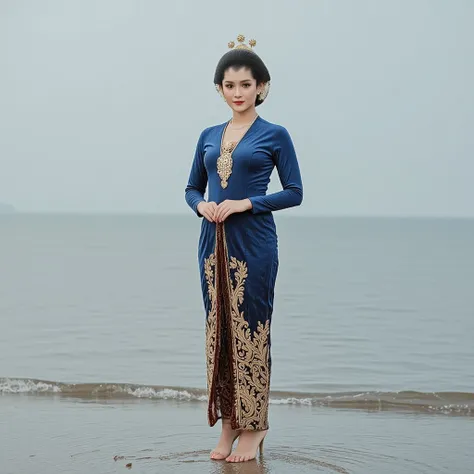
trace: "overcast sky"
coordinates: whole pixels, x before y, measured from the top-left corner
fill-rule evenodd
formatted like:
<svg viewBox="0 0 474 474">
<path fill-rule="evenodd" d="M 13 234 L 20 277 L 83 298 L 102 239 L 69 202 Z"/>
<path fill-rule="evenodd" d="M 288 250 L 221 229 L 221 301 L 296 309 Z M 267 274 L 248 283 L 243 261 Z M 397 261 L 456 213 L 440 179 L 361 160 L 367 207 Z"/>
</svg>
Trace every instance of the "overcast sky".
<svg viewBox="0 0 474 474">
<path fill-rule="evenodd" d="M 0 202 L 10 203 L 20 211 L 151 212 L 190 213 L 183 196 L 196 142 L 202 129 L 230 118 L 230 110 L 215 91 L 212 80 L 216 63 L 227 50 L 227 43 L 241 33 L 257 40 L 256 52 L 265 60 L 273 79 L 268 101 L 257 109 L 262 118 L 286 126 L 292 137 L 298 154 L 305 187 L 304 203 L 294 214 L 337 215 L 389 215 L 474 216 L 474 2 L 470 0 L 271 0 L 250 2 L 122 0 L 0 0 Z M 280 189 L 276 173 L 270 190 Z"/>
</svg>

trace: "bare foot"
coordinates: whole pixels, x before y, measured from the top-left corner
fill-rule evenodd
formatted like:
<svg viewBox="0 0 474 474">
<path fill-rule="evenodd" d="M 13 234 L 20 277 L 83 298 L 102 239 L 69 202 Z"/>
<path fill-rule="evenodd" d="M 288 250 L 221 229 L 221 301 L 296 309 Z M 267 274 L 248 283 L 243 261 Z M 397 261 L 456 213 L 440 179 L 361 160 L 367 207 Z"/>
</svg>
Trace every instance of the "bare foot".
<svg viewBox="0 0 474 474">
<path fill-rule="evenodd" d="M 263 440 L 267 434 L 268 430 L 263 430 L 261 431 L 242 431 L 240 435 L 238 445 L 236 449 L 226 459 L 227 462 L 243 462 L 251 460 L 256 457 L 257 450 L 261 445 L 260 452 L 261 455 L 263 451 Z"/>
<path fill-rule="evenodd" d="M 231 428 L 230 420 L 222 419 L 222 430 L 220 438 L 218 443 L 215 449 L 211 453 L 210 458 L 216 460 L 222 460 L 229 456 L 232 450 L 233 443 L 238 436 L 240 432 Z"/>
</svg>

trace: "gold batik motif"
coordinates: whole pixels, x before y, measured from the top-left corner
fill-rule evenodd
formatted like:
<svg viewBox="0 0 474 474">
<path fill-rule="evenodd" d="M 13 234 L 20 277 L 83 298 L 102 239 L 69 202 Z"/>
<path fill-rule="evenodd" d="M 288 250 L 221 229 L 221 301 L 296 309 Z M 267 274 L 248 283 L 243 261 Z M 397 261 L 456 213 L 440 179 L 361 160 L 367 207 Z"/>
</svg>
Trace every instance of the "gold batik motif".
<svg viewBox="0 0 474 474">
<path fill-rule="evenodd" d="M 207 373 L 207 382 L 208 390 L 210 390 L 212 383 L 212 379 L 214 371 L 214 360 L 216 349 L 216 343 L 217 333 L 216 328 L 217 324 L 216 297 L 215 279 L 214 270 L 216 261 L 215 254 L 211 254 L 208 259 L 205 259 L 204 264 L 204 268 L 208 289 L 208 293 L 211 307 L 208 313 L 206 327 L 206 351 Z"/>
<path fill-rule="evenodd" d="M 208 414 L 210 426 L 214 425 L 218 418 L 217 409 L 226 418 L 230 418 L 233 429 L 254 430 L 263 430 L 268 428 L 268 407 L 270 375 L 269 354 L 270 321 L 258 322 L 256 331 L 252 332 L 241 308 L 244 301 L 245 283 L 248 273 L 246 262 L 240 261 L 233 257 L 228 261 L 228 253 L 224 235 L 223 234 L 225 268 L 226 272 L 228 295 L 218 295 L 219 286 L 215 284 L 218 276 L 216 253 L 211 254 L 206 260 L 204 264 L 210 302 L 210 308 L 207 319 L 206 330 L 207 375 L 209 404 Z M 225 307 L 229 308 L 231 315 L 230 328 L 227 326 L 227 338 L 222 332 L 227 325 L 223 314 L 219 314 L 217 301 L 219 297 L 226 299 Z M 222 339 L 229 339 L 226 344 L 221 344 Z"/>
<path fill-rule="evenodd" d="M 231 418 L 232 413 L 233 397 L 231 392 L 232 374 L 231 362 L 225 346 L 217 343 L 217 292 L 215 282 L 215 271 L 216 259 L 215 254 L 211 254 L 208 259 L 205 259 L 204 268 L 208 289 L 209 298 L 211 307 L 208 314 L 206 328 L 206 350 L 207 372 L 207 383 L 209 400 L 212 400 L 211 393 L 211 388 L 213 383 L 215 356 L 219 358 L 219 364 L 216 383 L 216 400 L 211 402 L 215 404 L 215 409 L 220 411 L 223 417 L 227 418 Z M 223 339 L 222 324 L 220 332 Z M 217 354 L 218 349 L 220 354 Z"/>
</svg>

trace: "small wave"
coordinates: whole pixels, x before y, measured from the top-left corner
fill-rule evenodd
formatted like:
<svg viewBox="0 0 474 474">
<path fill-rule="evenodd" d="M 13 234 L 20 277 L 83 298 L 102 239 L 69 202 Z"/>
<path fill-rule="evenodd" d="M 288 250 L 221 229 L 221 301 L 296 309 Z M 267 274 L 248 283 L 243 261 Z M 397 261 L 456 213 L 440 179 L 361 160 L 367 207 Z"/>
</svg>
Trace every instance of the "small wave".
<svg viewBox="0 0 474 474">
<path fill-rule="evenodd" d="M 58 393 L 62 390 L 60 388 L 56 383 L 50 382 L 30 380 L 16 379 L 0 378 L 0 393 L 43 393 L 47 392 L 54 393 Z"/>
<path fill-rule="evenodd" d="M 365 391 L 339 392 L 323 393 L 270 391 L 270 404 L 279 405 L 320 406 L 324 407 L 365 409 L 371 411 L 410 411 L 470 416 L 474 416 L 474 393 L 458 392 L 431 392 L 401 391 L 397 392 Z M 0 394 L 26 394 L 102 400 L 109 399 L 133 399 L 176 400 L 186 402 L 207 402 L 207 390 L 200 388 L 174 387 L 116 383 L 85 383 L 71 384 L 52 381 L 34 379 L 0 378 Z"/>
<path fill-rule="evenodd" d="M 181 390 L 169 388 L 156 389 L 149 387 L 137 387 L 139 388 L 126 387 L 124 390 L 126 393 L 134 397 L 143 398 L 166 399 L 176 399 L 182 401 L 207 401 L 207 396 L 204 394 L 200 395 L 196 393 L 191 393 L 187 390 Z M 193 391 L 196 392 L 196 389 Z"/>
</svg>

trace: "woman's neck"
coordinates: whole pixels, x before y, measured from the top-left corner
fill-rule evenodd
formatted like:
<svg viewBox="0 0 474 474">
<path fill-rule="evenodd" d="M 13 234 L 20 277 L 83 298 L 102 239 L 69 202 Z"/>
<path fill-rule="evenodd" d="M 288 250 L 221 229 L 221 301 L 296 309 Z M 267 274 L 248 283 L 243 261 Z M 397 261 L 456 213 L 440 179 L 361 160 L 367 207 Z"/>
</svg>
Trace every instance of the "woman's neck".
<svg viewBox="0 0 474 474">
<path fill-rule="evenodd" d="M 244 112 L 238 112 L 234 111 L 233 113 L 232 124 L 237 126 L 247 124 L 253 121 L 257 115 L 255 107 L 251 108 L 250 108 Z"/>
</svg>

